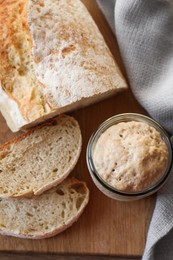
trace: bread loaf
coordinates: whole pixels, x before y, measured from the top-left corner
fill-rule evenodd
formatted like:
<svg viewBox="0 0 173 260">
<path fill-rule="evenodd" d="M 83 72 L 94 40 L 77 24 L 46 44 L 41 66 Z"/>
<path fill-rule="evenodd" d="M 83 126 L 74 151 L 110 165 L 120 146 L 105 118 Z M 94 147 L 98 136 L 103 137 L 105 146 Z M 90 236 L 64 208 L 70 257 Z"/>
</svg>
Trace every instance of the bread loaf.
<svg viewBox="0 0 173 260">
<path fill-rule="evenodd" d="M 127 86 L 103 38 L 91 16 L 80 0 L 41 0 L 37 1 L 33 0 L 20 0 L 16 1 L 8 0 L 0 0 L 0 66 L 0 109 L 8 124 L 12 131 L 16 131 L 39 123 L 58 114 L 73 110 L 90 104 L 112 95 L 121 90 L 126 89 Z"/>
<path fill-rule="evenodd" d="M 54 188 L 44 193 L 39 196 L 35 196 L 31 198 L 9 199 L 0 199 L 0 233 L 4 235 L 8 235 L 13 236 L 24 238 L 37 239 L 45 238 L 53 236 L 61 232 L 66 229 L 74 223 L 79 217 L 83 211 L 88 202 L 89 198 L 89 191 L 85 183 L 73 178 L 64 180 L 61 184 Z"/>
<path fill-rule="evenodd" d="M 27 132 L 5 144 L 0 147 L 0 198 L 17 197 L 41 194 L 44 191 L 56 185 L 68 176 L 76 164 L 80 154 L 82 142 L 80 128 L 76 120 L 72 117 L 64 115 L 60 115 L 59 117 L 45 124 Z"/>
</svg>

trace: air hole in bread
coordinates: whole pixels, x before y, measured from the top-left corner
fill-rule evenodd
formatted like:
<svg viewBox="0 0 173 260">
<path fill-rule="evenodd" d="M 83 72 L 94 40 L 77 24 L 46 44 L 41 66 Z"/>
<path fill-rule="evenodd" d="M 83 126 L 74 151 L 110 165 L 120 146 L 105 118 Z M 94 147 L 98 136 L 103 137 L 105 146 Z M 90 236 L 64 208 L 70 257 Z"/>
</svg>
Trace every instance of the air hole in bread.
<svg viewBox="0 0 173 260">
<path fill-rule="evenodd" d="M 16 211 L 19 212 L 20 210 L 18 206 L 16 206 Z"/>
<path fill-rule="evenodd" d="M 0 223 L 0 228 L 6 228 L 6 226 L 5 225 Z"/>
<path fill-rule="evenodd" d="M 64 209 L 61 213 L 61 217 L 64 219 L 65 214 Z"/>
<path fill-rule="evenodd" d="M 70 162 L 72 158 L 71 155 L 70 157 L 69 155 L 68 162 Z"/>
<path fill-rule="evenodd" d="M 84 198 L 83 197 L 79 197 L 76 202 L 76 206 L 77 210 L 80 208 L 83 202 Z"/>
<path fill-rule="evenodd" d="M 27 230 L 29 234 L 30 233 L 37 231 L 36 230 L 32 228 L 31 228 Z"/>
<path fill-rule="evenodd" d="M 33 214 L 29 213 L 31 212 L 26 212 L 26 215 L 30 217 L 33 217 Z"/>
<path fill-rule="evenodd" d="M 64 192 L 60 189 L 56 189 L 56 193 L 61 196 L 65 195 L 64 194 Z"/>
<path fill-rule="evenodd" d="M 57 125 L 56 120 L 53 120 L 51 123 L 52 126 L 56 126 Z"/>
<path fill-rule="evenodd" d="M 61 202 L 63 203 L 61 204 L 64 209 L 66 208 L 66 206 L 65 202 Z"/>
<path fill-rule="evenodd" d="M 71 189 L 75 190 L 77 193 L 81 194 L 85 194 L 86 192 L 86 191 L 83 185 L 77 184 L 72 184 L 71 187 Z"/>
<path fill-rule="evenodd" d="M 69 209 L 71 212 L 73 210 L 73 206 L 74 205 L 70 204 Z"/>
<path fill-rule="evenodd" d="M 39 135 L 35 135 L 35 139 L 39 138 L 38 139 L 41 137 Z"/>
<path fill-rule="evenodd" d="M 71 204 L 72 201 L 73 203 L 73 198 L 71 196 L 69 199 Z"/>
</svg>

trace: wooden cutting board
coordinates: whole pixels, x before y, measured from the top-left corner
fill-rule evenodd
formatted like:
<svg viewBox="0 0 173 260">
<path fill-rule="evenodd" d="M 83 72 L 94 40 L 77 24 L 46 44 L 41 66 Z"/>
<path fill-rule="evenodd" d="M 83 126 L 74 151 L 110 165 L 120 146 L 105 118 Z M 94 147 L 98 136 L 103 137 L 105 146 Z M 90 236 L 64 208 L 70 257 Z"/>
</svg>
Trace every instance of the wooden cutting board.
<svg viewBox="0 0 173 260">
<path fill-rule="evenodd" d="M 111 98 L 86 108 L 71 113 L 79 122 L 82 131 L 83 141 L 83 146 L 81 155 L 78 163 L 71 175 L 75 176 L 82 180 L 85 180 L 90 190 L 90 201 L 85 211 L 79 220 L 70 228 L 63 233 L 55 237 L 48 239 L 34 241 L 0 236 L 0 258 L 6 253 L 35 253 L 48 254 L 83 255 L 102 255 L 111 256 L 120 256 L 131 257 L 141 256 L 143 252 L 145 244 L 147 231 L 152 213 L 155 200 L 155 196 L 151 196 L 145 199 L 133 202 L 120 202 L 108 198 L 99 191 L 93 183 L 87 169 L 85 156 L 87 143 L 92 133 L 97 126 L 106 119 L 111 116 L 119 113 L 130 112 L 135 112 L 145 114 L 147 113 L 142 109 L 133 96 L 129 89 Z M 123 72 L 124 71 L 118 50 L 116 40 L 107 23 L 97 6 L 95 0 L 83 0 L 104 36 L 106 41 Z M 0 142 L 2 143 L 15 135 L 10 131 L 1 115 L 0 116 Z"/>
</svg>

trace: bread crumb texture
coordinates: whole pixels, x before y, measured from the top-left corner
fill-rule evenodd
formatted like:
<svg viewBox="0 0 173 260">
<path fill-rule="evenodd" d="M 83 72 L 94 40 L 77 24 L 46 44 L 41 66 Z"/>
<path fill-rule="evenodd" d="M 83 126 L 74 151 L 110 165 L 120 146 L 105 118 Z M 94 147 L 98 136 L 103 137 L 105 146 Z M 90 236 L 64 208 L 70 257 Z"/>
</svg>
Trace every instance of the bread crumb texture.
<svg viewBox="0 0 173 260">
<path fill-rule="evenodd" d="M 39 196 L 35 196 L 31 198 L 7 199 L 0 199 L 0 233 L 6 235 L 17 236 L 17 237 L 37 239 L 41 238 L 50 237 L 59 233 L 64 230 L 70 226 L 76 221 L 83 211 L 88 202 L 89 198 L 89 191 L 85 183 L 72 178 L 64 180 L 61 184 L 54 188 L 46 192 Z"/>
<path fill-rule="evenodd" d="M 47 124 L 36 128 L 5 144 L 0 147 L 0 197 L 16 197 L 31 194 L 40 194 L 45 190 L 60 183 L 72 170 L 77 162 L 80 154 L 82 142 L 80 128 L 76 120 L 70 116 L 62 115 Z"/>
<path fill-rule="evenodd" d="M 162 139 L 159 132 L 144 122 L 130 121 L 132 122 L 122 122 L 112 126 L 103 133 L 99 138 L 96 144 L 93 154 L 93 160 L 96 170 L 103 180 L 116 189 L 127 192 L 136 192 L 145 190 L 155 184 L 164 174 L 168 160 L 168 150 L 166 144 Z"/>
</svg>

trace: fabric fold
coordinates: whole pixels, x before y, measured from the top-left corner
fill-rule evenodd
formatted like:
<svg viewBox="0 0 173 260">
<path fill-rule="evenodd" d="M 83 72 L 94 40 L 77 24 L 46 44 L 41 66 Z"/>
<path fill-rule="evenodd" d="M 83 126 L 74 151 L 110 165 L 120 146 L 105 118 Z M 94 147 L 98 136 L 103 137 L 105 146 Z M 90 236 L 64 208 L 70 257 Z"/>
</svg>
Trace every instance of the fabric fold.
<svg viewBox="0 0 173 260">
<path fill-rule="evenodd" d="M 127 74 L 133 94 L 150 115 L 156 120 L 172 135 L 173 133 L 173 75 L 172 71 L 173 65 L 173 32 L 172 28 L 173 22 L 173 2 L 168 0 L 130 0 L 126 1 L 120 0 L 97 0 L 98 3 L 113 31 L 115 32 L 122 58 Z M 172 249 L 173 238 L 173 168 L 171 174 L 166 184 L 158 193 L 155 207 L 149 228 L 146 245 L 142 260 L 172 260 L 173 256 L 173 247 Z"/>
</svg>

